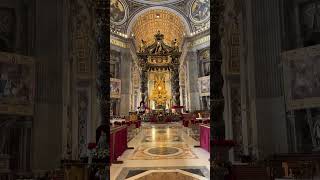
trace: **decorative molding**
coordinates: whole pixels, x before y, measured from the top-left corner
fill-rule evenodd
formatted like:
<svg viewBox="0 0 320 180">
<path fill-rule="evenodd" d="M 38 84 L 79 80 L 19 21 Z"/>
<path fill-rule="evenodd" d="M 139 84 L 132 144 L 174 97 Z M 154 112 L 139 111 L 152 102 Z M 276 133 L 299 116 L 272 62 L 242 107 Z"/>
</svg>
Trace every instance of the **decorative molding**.
<svg viewBox="0 0 320 180">
<path fill-rule="evenodd" d="M 189 48 L 193 47 L 206 43 L 210 42 L 210 35 L 208 35 L 199 39 L 195 40 L 189 44 Z"/>
<path fill-rule="evenodd" d="M 94 57 L 96 47 L 95 44 L 95 39 L 96 29 L 94 15 L 94 3 L 84 0 L 73 1 L 70 7 L 71 11 L 70 25 L 71 33 L 71 37 L 70 41 L 72 42 L 70 45 L 71 53 L 71 57 L 77 62 L 76 67 L 78 75 L 84 76 L 90 76 L 91 70 L 91 63 L 95 56 Z"/>
<path fill-rule="evenodd" d="M 87 89 L 78 89 L 77 103 L 78 121 L 78 145 L 79 157 L 86 157 L 87 155 L 87 129 L 89 121 L 90 109 L 90 99 L 89 90 Z"/>
</svg>

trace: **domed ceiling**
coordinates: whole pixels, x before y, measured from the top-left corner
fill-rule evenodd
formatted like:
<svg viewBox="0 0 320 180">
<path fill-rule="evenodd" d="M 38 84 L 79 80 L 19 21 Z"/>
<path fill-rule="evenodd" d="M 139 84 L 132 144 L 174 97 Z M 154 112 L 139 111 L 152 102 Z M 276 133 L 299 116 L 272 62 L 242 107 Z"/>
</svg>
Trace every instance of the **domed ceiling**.
<svg viewBox="0 0 320 180">
<path fill-rule="evenodd" d="M 167 45 L 171 45 L 171 42 L 176 39 L 177 39 L 179 46 L 186 32 L 186 28 L 179 16 L 178 16 L 173 13 L 166 10 L 160 9 L 155 9 L 146 12 L 138 17 L 135 21 L 132 28 L 132 33 L 136 41 L 136 45 L 138 46 L 142 40 L 146 41 L 147 46 L 154 43 L 154 36 L 159 30 L 164 36 L 164 41 Z"/>
<path fill-rule="evenodd" d="M 150 4 L 157 5 L 161 5 L 171 3 L 182 1 L 183 0 L 133 0 L 140 3 Z"/>
</svg>

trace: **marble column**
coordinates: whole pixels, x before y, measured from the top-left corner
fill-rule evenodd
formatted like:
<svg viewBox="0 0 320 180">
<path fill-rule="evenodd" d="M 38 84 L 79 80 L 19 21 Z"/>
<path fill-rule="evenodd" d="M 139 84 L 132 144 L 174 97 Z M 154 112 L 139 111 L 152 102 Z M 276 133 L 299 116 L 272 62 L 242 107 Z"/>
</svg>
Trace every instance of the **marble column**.
<svg viewBox="0 0 320 180">
<path fill-rule="evenodd" d="M 187 62 L 187 75 L 189 95 L 189 103 L 190 111 L 200 110 L 200 95 L 198 85 L 198 72 L 197 53 L 194 51 L 189 51 L 186 58 Z"/>
<path fill-rule="evenodd" d="M 131 71 L 131 63 L 132 61 L 130 53 L 128 50 L 124 50 L 122 51 L 121 52 L 121 57 L 120 70 L 121 88 L 120 110 L 120 114 L 121 116 L 125 116 L 129 115 L 130 101 L 130 89 Z"/>
</svg>

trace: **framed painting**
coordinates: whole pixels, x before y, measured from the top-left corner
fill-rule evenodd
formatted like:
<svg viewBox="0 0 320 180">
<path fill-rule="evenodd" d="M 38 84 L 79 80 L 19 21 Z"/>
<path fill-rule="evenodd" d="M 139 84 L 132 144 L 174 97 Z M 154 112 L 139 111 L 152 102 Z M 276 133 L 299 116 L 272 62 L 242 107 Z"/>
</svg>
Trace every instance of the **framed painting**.
<svg viewBox="0 0 320 180">
<path fill-rule="evenodd" d="M 31 57 L 23 56 L 15 54 L 0 52 L 0 113 L 3 114 L 29 115 L 33 115 L 34 107 L 34 101 L 35 79 L 35 60 Z"/>
<path fill-rule="evenodd" d="M 285 52 L 282 54 L 282 58 L 284 67 L 284 84 L 286 95 L 287 106 L 289 110 L 295 109 L 299 109 L 316 107 L 320 107 L 320 45 L 317 45 Z"/>
<path fill-rule="evenodd" d="M 121 96 L 121 81 L 120 79 L 110 78 L 110 88 L 111 98 L 120 98 Z"/>
<path fill-rule="evenodd" d="M 200 96 L 210 96 L 210 76 L 206 76 L 198 78 L 198 84 Z"/>
</svg>

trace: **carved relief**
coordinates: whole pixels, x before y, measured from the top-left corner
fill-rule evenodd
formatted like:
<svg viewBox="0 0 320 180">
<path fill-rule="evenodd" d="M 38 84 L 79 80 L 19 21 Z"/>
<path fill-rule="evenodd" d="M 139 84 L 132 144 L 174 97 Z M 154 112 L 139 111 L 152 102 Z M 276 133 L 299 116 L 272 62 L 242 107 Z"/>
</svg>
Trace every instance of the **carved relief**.
<svg viewBox="0 0 320 180">
<path fill-rule="evenodd" d="M 84 74 L 88 75 L 91 71 L 91 63 L 95 58 L 94 54 L 95 50 L 95 40 L 96 30 L 94 14 L 94 6 L 93 2 L 90 2 L 86 0 L 78 0 L 72 1 L 71 8 L 71 17 L 70 22 L 73 22 L 70 24 L 71 34 L 71 43 L 72 41 L 71 48 L 72 56 L 77 62 L 77 72 L 80 74 Z"/>
<path fill-rule="evenodd" d="M 305 3 L 301 4 L 299 9 L 300 11 L 300 18 L 301 22 L 300 27 L 301 34 L 304 41 L 304 46 L 311 46 L 320 43 L 319 33 L 320 29 L 320 3 L 316 1 L 310 1 L 310 3 Z"/>
<path fill-rule="evenodd" d="M 315 107 L 319 107 L 320 103 L 320 52 L 320 46 L 319 45 L 315 46 L 312 46 L 305 48 L 298 49 L 285 52 L 282 55 L 282 59 L 284 63 L 285 90 L 287 98 L 287 105 L 288 109 L 299 109 Z"/>
<path fill-rule="evenodd" d="M 79 157 L 86 157 L 87 153 L 87 127 L 89 115 L 89 98 L 88 91 L 86 90 L 79 90 L 78 93 L 78 133 L 79 131 L 78 138 L 78 145 Z"/>
<path fill-rule="evenodd" d="M 73 94 L 73 98 L 77 100 L 77 104 L 69 99 L 70 103 L 68 105 L 67 111 L 68 115 L 66 121 L 66 138 L 67 140 L 64 145 L 64 158 L 70 159 L 72 157 L 77 159 L 86 155 L 87 123 L 90 118 L 91 110 L 89 102 L 90 99 L 89 92 L 90 83 L 79 83 L 77 78 L 91 78 L 92 64 L 97 61 L 96 46 L 96 40 L 97 30 L 95 14 L 95 2 L 87 0 L 72 0 L 70 3 L 70 11 L 69 28 L 70 34 L 69 43 L 69 51 L 71 66 L 70 72 L 75 73 L 71 76 L 70 83 L 70 87 L 74 87 L 74 83 L 79 88 L 78 92 Z M 73 129 L 73 127 L 77 127 L 73 122 L 74 117 L 78 124 L 78 129 Z M 78 136 L 78 142 L 73 142 L 74 136 Z M 73 116 L 72 110 L 74 106 L 74 112 L 79 115 Z"/>
<path fill-rule="evenodd" d="M 241 96 L 240 87 L 236 86 L 231 88 L 231 106 L 232 124 L 233 140 L 235 140 L 237 144 L 241 145 L 243 141 L 242 134 L 242 127 L 241 108 Z M 235 147 L 234 150 L 235 161 L 236 160 L 240 161 L 241 150 L 239 147 Z"/>
<path fill-rule="evenodd" d="M 224 60 L 225 58 L 228 65 L 227 66 L 227 72 L 230 73 L 235 74 L 239 74 L 240 72 L 240 36 L 239 21 L 238 17 L 239 13 L 239 7 L 236 6 L 240 5 L 234 0 L 228 0 L 225 13 L 224 16 L 224 24 L 223 43 L 225 48 L 224 49 Z"/>
<path fill-rule="evenodd" d="M 198 84 L 200 96 L 210 96 L 210 76 L 203 76 L 205 77 L 198 78 Z"/>
</svg>

